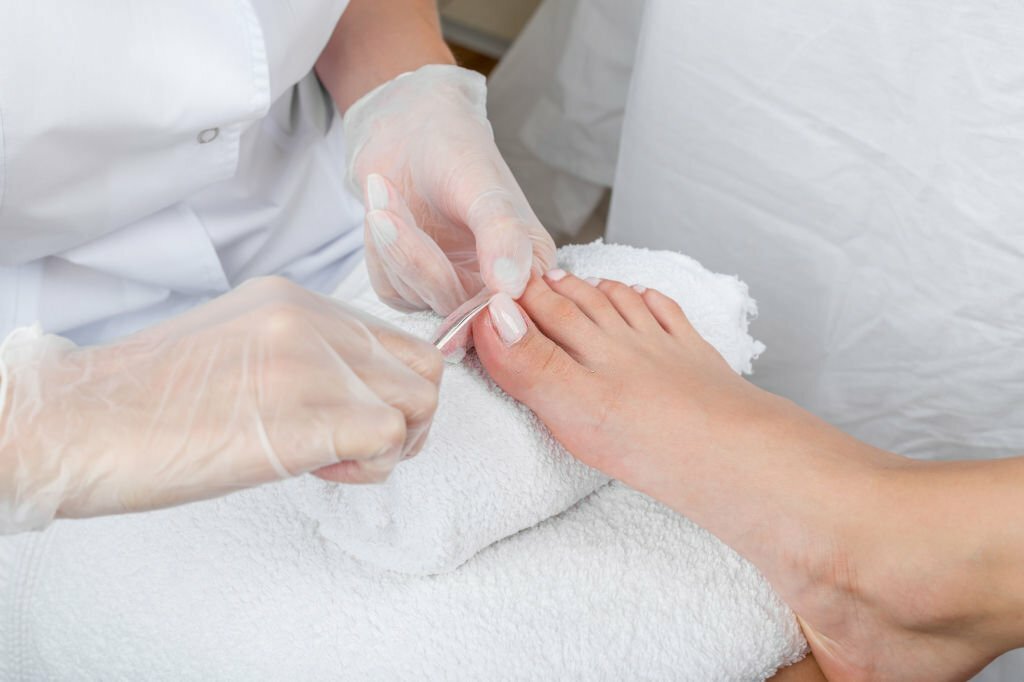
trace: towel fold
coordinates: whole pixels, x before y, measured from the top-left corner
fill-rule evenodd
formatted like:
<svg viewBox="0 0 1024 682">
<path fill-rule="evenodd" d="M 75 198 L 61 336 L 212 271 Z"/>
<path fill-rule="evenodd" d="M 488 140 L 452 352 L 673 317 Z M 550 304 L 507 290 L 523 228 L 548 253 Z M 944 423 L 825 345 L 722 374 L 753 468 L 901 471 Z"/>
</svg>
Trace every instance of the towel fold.
<svg viewBox="0 0 1024 682">
<path fill-rule="evenodd" d="M 441 390 L 440 405 L 428 441 L 419 457 L 400 465 L 385 484 L 378 486 L 343 486 L 312 480 L 303 511 L 318 521 L 321 534 L 361 560 L 381 568 L 420 575 L 450 571 L 487 546 L 563 511 L 608 481 L 604 476 L 568 456 L 531 411 L 509 397 L 490 380 L 473 353 L 460 364 L 447 366 Z M 710 273 L 694 260 L 676 253 L 597 243 L 561 248 L 558 253 L 560 265 L 579 276 L 609 278 L 656 288 L 680 302 L 696 329 L 717 349 L 737 372 L 748 370 L 762 346 L 748 335 L 748 320 L 757 311 L 745 285 L 736 278 Z M 382 306 L 368 287 L 365 274 L 355 274 L 335 295 L 390 321 L 416 336 L 430 338 L 441 320 L 431 313 L 401 314 Z"/>
</svg>

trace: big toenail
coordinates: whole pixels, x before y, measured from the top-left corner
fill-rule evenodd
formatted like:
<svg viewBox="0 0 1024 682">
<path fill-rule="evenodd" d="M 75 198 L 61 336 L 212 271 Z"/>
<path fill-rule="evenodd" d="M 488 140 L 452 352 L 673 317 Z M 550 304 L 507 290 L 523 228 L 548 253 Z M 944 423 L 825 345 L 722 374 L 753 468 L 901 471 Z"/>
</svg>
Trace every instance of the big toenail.
<svg viewBox="0 0 1024 682">
<path fill-rule="evenodd" d="M 489 304 L 489 312 L 492 321 L 502 340 L 507 346 L 511 346 L 521 340 L 526 333 L 527 327 L 520 310 L 509 296 L 503 293 L 498 293 L 491 300 Z"/>
</svg>

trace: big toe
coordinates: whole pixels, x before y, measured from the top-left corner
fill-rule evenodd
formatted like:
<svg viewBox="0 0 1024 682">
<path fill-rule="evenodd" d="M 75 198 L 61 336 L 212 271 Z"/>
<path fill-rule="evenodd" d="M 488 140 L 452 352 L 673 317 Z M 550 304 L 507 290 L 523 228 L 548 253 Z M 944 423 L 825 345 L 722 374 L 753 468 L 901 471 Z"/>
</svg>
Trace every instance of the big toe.
<svg viewBox="0 0 1024 682">
<path fill-rule="evenodd" d="M 546 422 L 560 412 L 563 405 L 572 402 L 574 394 L 580 392 L 588 379 L 589 372 L 579 364 L 564 350 L 540 331 L 517 304 L 505 294 L 499 294 L 491 302 L 489 314 L 481 315 L 474 321 L 473 334 L 476 351 L 485 368 L 497 384 L 510 395 L 530 407 Z"/>
</svg>

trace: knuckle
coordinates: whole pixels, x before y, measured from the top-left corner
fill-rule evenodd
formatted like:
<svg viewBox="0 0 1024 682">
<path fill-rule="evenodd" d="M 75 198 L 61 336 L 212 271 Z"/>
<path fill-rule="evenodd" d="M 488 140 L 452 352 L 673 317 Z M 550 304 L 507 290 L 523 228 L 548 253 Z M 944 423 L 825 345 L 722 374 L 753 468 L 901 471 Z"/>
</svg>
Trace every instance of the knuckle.
<svg viewBox="0 0 1024 682">
<path fill-rule="evenodd" d="M 375 484 L 380 484 L 386 482 L 394 468 L 382 468 L 366 466 L 360 467 L 358 476 L 354 483 Z"/>
<path fill-rule="evenodd" d="M 444 360 L 442 354 L 433 344 L 398 329 L 389 327 L 381 327 L 376 333 L 381 343 L 403 364 L 430 381 L 436 384 L 440 382 L 444 367 Z"/>
<path fill-rule="evenodd" d="M 431 345 L 425 344 L 427 347 L 422 359 L 422 368 L 424 376 L 431 385 L 435 398 L 436 404 L 437 387 L 440 383 L 444 372 L 445 363 L 441 352 Z"/>
<path fill-rule="evenodd" d="M 300 287 L 284 277 L 278 276 L 263 276 L 250 279 L 242 285 L 250 292 L 262 300 L 266 301 L 287 300 L 295 295 L 297 291 L 301 291 Z"/>
<path fill-rule="evenodd" d="M 396 447 L 402 445 L 405 441 L 407 428 L 405 417 L 401 411 L 393 408 L 382 411 L 376 418 L 378 434 L 384 447 Z"/>
<path fill-rule="evenodd" d="M 424 418 L 429 417 L 434 414 L 438 405 L 439 395 L 438 386 L 424 379 L 419 379 L 410 390 L 410 404 L 412 409 L 413 415 L 418 418 Z"/>
<path fill-rule="evenodd" d="M 262 311 L 261 324 L 261 329 L 270 339 L 285 340 L 293 339 L 298 335 L 308 332 L 309 322 L 305 313 L 299 308 L 291 304 L 283 302 L 274 302 L 264 307 Z"/>
<path fill-rule="evenodd" d="M 410 336 L 407 340 L 409 347 L 410 364 L 411 368 L 423 377 L 430 384 L 439 384 L 443 373 L 444 365 L 444 360 L 440 351 L 431 344 L 422 339 Z"/>
</svg>

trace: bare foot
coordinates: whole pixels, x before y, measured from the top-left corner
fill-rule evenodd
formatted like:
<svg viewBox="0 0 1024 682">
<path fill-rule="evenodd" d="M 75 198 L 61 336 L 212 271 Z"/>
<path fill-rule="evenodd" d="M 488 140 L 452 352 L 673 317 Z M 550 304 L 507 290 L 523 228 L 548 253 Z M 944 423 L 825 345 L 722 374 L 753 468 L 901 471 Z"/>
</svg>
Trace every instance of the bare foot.
<svg viewBox="0 0 1024 682">
<path fill-rule="evenodd" d="M 533 409 L 565 447 L 582 461 L 662 501 L 708 529 L 756 564 L 799 616 L 819 665 L 830 680 L 964 680 L 1001 652 L 1008 643 L 987 640 L 969 602 L 986 588 L 963 584 L 970 558 L 956 559 L 960 537 L 923 513 L 901 516 L 896 484 L 916 464 L 855 441 L 784 400 L 763 392 L 734 373 L 714 349 L 695 332 L 676 302 L 654 290 L 635 289 L 617 282 L 588 283 L 558 270 L 531 281 L 518 306 L 506 297 L 495 300 L 490 315 L 476 319 L 474 341 L 483 364 L 504 390 Z"/>
</svg>

